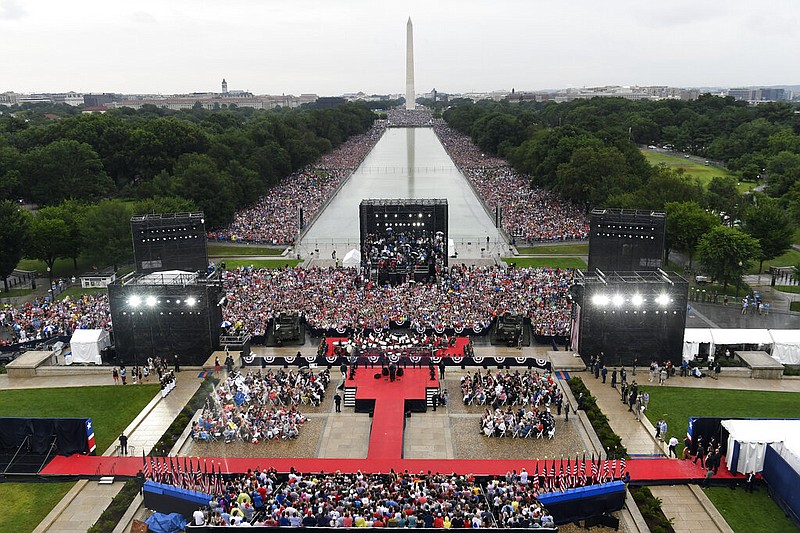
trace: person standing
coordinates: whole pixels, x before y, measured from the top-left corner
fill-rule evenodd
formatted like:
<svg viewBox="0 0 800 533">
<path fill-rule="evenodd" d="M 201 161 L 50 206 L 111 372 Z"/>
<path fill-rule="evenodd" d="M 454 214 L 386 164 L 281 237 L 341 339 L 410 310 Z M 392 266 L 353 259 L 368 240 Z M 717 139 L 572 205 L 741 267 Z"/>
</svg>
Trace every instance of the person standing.
<svg viewBox="0 0 800 533">
<path fill-rule="evenodd" d="M 608 370 L 604 365 L 601 370 L 602 379 L 602 383 L 605 385 L 608 372 Z"/>
<path fill-rule="evenodd" d="M 441 358 L 439 363 L 440 379 L 443 380 L 445 376 L 445 372 L 446 366 L 444 359 L 445 358 Z"/>
<path fill-rule="evenodd" d="M 346 380 L 347 376 L 348 367 L 346 362 L 343 361 L 340 366 L 340 370 L 342 377 L 343 381 Z"/>
<path fill-rule="evenodd" d="M 611 381 L 611 387 L 616 389 L 617 381 L 617 371 L 615 368 L 612 372 Z"/>
<path fill-rule="evenodd" d="M 675 435 L 672 435 L 670 439 L 669 438 L 668 446 L 669 452 L 668 457 L 672 457 L 677 458 L 676 448 L 679 442 Z"/>
<path fill-rule="evenodd" d="M 121 365 L 119 369 L 119 374 L 122 384 L 122 385 L 126 385 L 127 375 L 127 371 L 125 366 Z"/>
<path fill-rule="evenodd" d="M 694 459 L 693 464 L 696 464 L 699 459 L 702 467 L 705 468 L 705 452 L 706 452 L 704 444 L 702 438 L 698 439 L 696 454 Z"/>
<path fill-rule="evenodd" d="M 341 413 L 341 404 L 342 400 L 341 395 L 337 392 L 334 397 L 335 408 L 335 412 L 340 413 Z"/>
<path fill-rule="evenodd" d="M 128 453 L 128 438 L 124 433 L 121 433 L 118 439 L 119 440 L 120 450 L 120 454 L 123 455 L 127 455 Z"/>
<path fill-rule="evenodd" d="M 115 366 L 112 371 L 112 377 L 115 385 L 117 385 L 119 382 L 119 371 Z"/>
<path fill-rule="evenodd" d="M 747 475 L 745 481 L 746 485 L 745 486 L 746 492 L 751 493 L 755 492 L 754 491 L 755 479 L 755 472 L 751 470 Z"/>
<path fill-rule="evenodd" d="M 180 372 L 180 367 L 179 358 L 178 354 L 175 354 L 174 357 L 174 368 L 176 373 Z"/>
</svg>

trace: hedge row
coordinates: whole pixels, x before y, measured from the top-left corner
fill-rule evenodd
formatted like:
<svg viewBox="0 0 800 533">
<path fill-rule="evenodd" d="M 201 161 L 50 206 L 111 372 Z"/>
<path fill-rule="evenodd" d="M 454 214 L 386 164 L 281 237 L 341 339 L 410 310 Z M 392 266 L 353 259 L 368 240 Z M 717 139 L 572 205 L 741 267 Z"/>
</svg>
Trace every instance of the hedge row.
<svg viewBox="0 0 800 533">
<path fill-rule="evenodd" d="M 609 455 L 614 454 L 618 457 L 627 457 L 627 449 L 622 443 L 621 438 L 613 432 L 609 424 L 608 419 L 597 405 L 595 397 L 591 395 L 581 378 L 572 378 L 568 380 L 568 384 L 572 392 L 576 399 L 583 393 L 582 407 L 594 429 L 603 447 Z"/>
</svg>

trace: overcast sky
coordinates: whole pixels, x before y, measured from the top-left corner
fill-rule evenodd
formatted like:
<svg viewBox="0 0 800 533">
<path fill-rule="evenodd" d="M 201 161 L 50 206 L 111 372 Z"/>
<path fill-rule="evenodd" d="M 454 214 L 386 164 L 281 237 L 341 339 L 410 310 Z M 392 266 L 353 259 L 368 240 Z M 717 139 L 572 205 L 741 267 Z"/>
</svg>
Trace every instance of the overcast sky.
<svg viewBox="0 0 800 533">
<path fill-rule="evenodd" d="M 85 92 L 174 93 L 218 90 L 223 77 L 231 89 L 244 89 L 258 94 L 305 93 L 336 95 L 347 92 L 404 93 L 406 19 L 411 16 L 415 25 L 416 91 L 460 92 L 515 88 L 519 90 L 607 85 L 735 86 L 744 85 L 800 84 L 800 0 L 636 0 L 492 0 L 400 0 L 164 0 L 110 1 L 0 0 L 0 92 L 73 91 Z"/>
</svg>

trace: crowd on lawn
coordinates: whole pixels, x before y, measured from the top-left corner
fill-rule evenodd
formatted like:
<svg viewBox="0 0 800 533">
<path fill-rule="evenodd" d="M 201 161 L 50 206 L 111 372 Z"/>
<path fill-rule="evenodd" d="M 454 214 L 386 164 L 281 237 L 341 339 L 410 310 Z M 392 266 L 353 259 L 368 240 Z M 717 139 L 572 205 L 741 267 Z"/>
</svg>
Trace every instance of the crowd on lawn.
<svg viewBox="0 0 800 533">
<path fill-rule="evenodd" d="M 417 110 L 407 110 L 403 108 L 394 108 L 387 111 L 388 125 L 396 127 L 423 127 L 433 125 L 432 113 L 428 110 L 423 109 Z"/>
<path fill-rule="evenodd" d="M 112 324 L 107 294 L 92 294 L 74 298 L 67 297 L 61 300 L 55 301 L 48 297 L 37 298 L 18 307 L 6 304 L 0 308 L 0 330 L 4 331 L 6 335 L 0 335 L 0 345 L 9 345 L 36 340 L 41 340 L 60 335 L 71 335 L 76 329 L 103 329 L 110 330 Z"/>
<path fill-rule="evenodd" d="M 263 335 L 270 319 L 282 312 L 298 312 L 311 327 L 325 330 L 366 329 L 386 329 L 393 323 L 399 323 L 416 330 L 451 328 L 458 332 L 467 329 L 484 332 L 494 317 L 506 313 L 523 315 L 531 320 L 533 333 L 537 335 L 569 335 L 571 306 L 569 292 L 574 273 L 570 270 L 543 268 L 510 268 L 455 265 L 439 276 L 436 282 L 426 284 L 407 282 L 394 286 L 379 286 L 350 269 L 290 268 L 279 270 L 240 268 L 223 273 L 227 304 L 223 312 L 232 329 L 246 331 L 254 335 Z"/>
<path fill-rule="evenodd" d="M 503 226 L 517 241 L 558 241 L 589 238 L 589 220 L 583 208 L 563 200 L 556 194 L 537 187 L 531 187 L 530 178 L 515 172 L 505 160 L 486 155 L 465 135 L 451 128 L 442 121 L 434 125 L 434 130 L 450 156 L 461 171 L 472 183 L 485 203 L 491 208 L 498 206 L 502 208 Z"/>
<path fill-rule="evenodd" d="M 232 223 L 220 230 L 209 232 L 209 240 L 223 240 L 253 242 L 286 245 L 293 243 L 298 234 L 299 209 L 303 209 L 305 223 L 310 221 L 319 209 L 351 172 L 355 170 L 384 133 L 386 126 L 384 121 L 378 121 L 364 134 L 353 136 L 334 150 L 322 156 L 319 161 L 300 170 L 283 179 L 255 203 L 249 207 L 237 212 Z"/>
<path fill-rule="evenodd" d="M 251 525 L 306 527 L 499 528 L 554 528 L 554 519 L 538 499 L 538 478 L 536 484 L 525 475 L 504 479 L 493 479 L 482 484 L 471 475 L 416 474 L 391 472 L 386 474 L 340 473 L 301 474 L 293 471 L 285 481 L 273 470 L 254 471 L 219 484 L 208 506 L 195 512 L 193 518 L 193 525 L 237 526 L 245 522 Z"/>
<path fill-rule="evenodd" d="M 308 419 L 297 410 L 299 405 L 319 406 L 323 399 L 331 377 L 328 370 L 315 373 L 306 369 L 278 370 L 269 370 L 250 371 L 246 373 L 232 372 L 219 383 L 199 419 L 192 426 L 192 438 L 196 441 L 206 441 L 223 440 L 227 443 L 238 441 L 254 443 L 271 439 L 292 439 L 298 437 L 300 427 Z"/>
</svg>

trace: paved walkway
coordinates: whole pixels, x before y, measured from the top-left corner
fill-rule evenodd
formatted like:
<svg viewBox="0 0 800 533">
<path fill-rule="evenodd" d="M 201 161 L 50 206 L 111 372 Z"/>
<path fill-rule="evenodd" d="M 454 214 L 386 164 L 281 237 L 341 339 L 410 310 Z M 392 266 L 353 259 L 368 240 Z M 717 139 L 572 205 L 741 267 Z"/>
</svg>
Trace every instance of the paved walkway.
<svg viewBox="0 0 800 533">
<path fill-rule="evenodd" d="M 119 481 L 108 485 L 101 485 L 94 481 L 83 480 L 77 483 L 35 529 L 33 533 L 74 533 L 87 531 L 97 520 L 123 486 L 123 482 Z M 129 438 L 129 446 L 135 447 L 135 454 L 147 453 L 171 424 L 203 381 L 197 378 L 198 370 L 186 370 L 178 374 L 177 387 L 165 398 L 161 398 L 160 392 L 126 429 L 125 433 Z M 113 386 L 109 377 L 76 375 L 67 377 L 62 376 L 19 380 L 2 380 L 0 384 L 3 388 L 18 388 L 72 386 L 103 385 Z M 102 454 L 111 455 L 116 452 L 116 443 Z"/>
<path fill-rule="evenodd" d="M 628 412 L 628 407 L 622 403 L 619 391 L 610 386 L 610 381 L 603 385 L 602 379 L 596 379 L 587 372 L 576 373 L 574 377 L 581 377 L 603 413 L 608 417 L 610 426 L 621 438 L 629 454 L 664 454 L 664 444 L 656 440 L 648 422 L 642 416 L 642 422 L 637 422 L 632 413 Z M 706 532 L 727 532 L 732 531 L 722 518 L 702 491 L 696 491 L 684 484 L 674 486 L 650 487 L 653 494 L 663 500 L 662 508 L 666 516 L 672 519 L 675 531 L 695 533 Z M 680 386 L 677 380 L 669 379 L 670 385 Z M 636 378 L 646 379 L 646 373 L 640 373 Z M 633 376 L 629 375 L 629 379 L 633 381 Z M 703 381 L 717 381 L 708 379 Z M 680 378 L 689 380 L 693 378 Z M 722 379 L 717 383 L 726 381 Z"/>
</svg>

